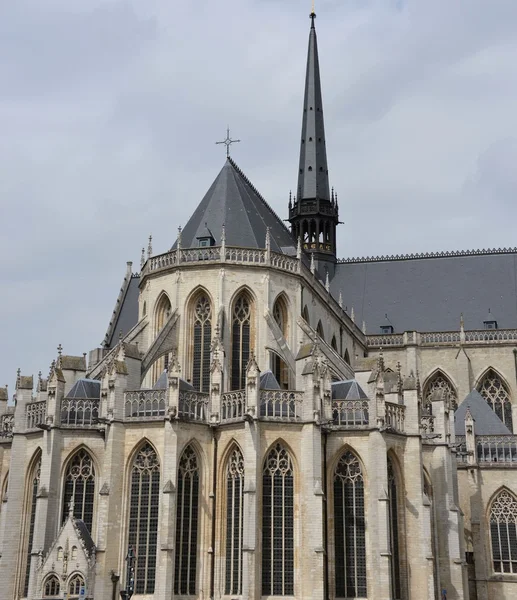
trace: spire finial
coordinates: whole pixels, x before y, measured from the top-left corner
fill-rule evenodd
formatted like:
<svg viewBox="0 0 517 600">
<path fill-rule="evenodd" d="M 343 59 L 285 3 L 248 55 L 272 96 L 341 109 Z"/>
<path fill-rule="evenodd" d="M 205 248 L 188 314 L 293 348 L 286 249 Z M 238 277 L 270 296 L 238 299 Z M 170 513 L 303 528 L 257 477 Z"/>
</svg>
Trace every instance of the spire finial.
<svg viewBox="0 0 517 600">
<path fill-rule="evenodd" d="M 142 247 L 141 256 L 140 264 L 141 268 L 141 270 L 144 266 L 146 261 L 145 256 L 145 249 L 146 248 Z"/>
<path fill-rule="evenodd" d="M 230 156 L 230 147 L 232 143 L 238 143 L 242 140 L 237 140 L 231 139 L 229 126 L 227 126 L 227 132 L 226 139 L 222 141 L 216 142 L 216 144 L 224 144 L 226 147 L 226 153 L 228 159 Z"/>
<path fill-rule="evenodd" d="M 315 2 L 316 1 L 312 0 L 312 9 L 310 14 L 311 22 L 311 28 L 313 29 L 315 28 L 314 21 L 316 17 L 315 8 Z"/>
<path fill-rule="evenodd" d="M 149 235 L 149 238 L 147 252 L 148 258 L 150 258 L 152 254 L 153 251 L 152 246 L 152 235 Z"/>
</svg>

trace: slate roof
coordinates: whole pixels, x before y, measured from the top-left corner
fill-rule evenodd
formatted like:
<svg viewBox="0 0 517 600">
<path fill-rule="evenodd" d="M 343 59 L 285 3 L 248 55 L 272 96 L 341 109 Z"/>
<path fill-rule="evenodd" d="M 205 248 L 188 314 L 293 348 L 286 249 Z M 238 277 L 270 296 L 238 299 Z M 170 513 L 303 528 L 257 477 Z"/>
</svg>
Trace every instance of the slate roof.
<svg viewBox="0 0 517 600">
<path fill-rule="evenodd" d="M 472 390 L 455 412 L 455 434 L 461 436 L 465 436 L 465 426 L 464 422 L 467 409 L 469 408 L 475 422 L 474 426 L 476 435 L 513 435 L 504 423 L 499 418 L 477 390 Z"/>
<path fill-rule="evenodd" d="M 112 349 L 119 341 L 120 333 L 123 337 L 138 323 L 138 303 L 140 276 L 137 274 L 126 274 L 120 292 L 110 323 L 103 342 L 103 346 L 108 349 Z"/>
<path fill-rule="evenodd" d="M 86 525 L 82 520 L 73 518 L 73 524 L 80 538 L 82 539 L 87 555 L 90 556 L 92 555 L 92 551 L 95 549 L 95 545 L 90 534 Z"/>
<path fill-rule="evenodd" d="M 281 388 L 275 376 L 271 370 L 267 370 L 262 372 L 260 376 L 260 389 L 271 390 L 280 390 Z"/>
<path fill-rule="evenodd" d="M 368 397 L 356 380 L 344 380 L 346 381 L 333 382 L 331 386 L 332 392 L 332 399 L 347 400 L 367 400 Z"/>
<path fill-rule="evenodd" d="M 62 355 L 59 359 L 59 365 L 62 370 L 86 371 L 86 360 L 85 356 L 80 356 Z"/>
<path fill-rule="evenodd" d="M 365 321 L 367 334 L 379 334 L 387 315 L 396 333 L 411 330 L 422 331 L 459 331 L 460 315 L 464 316 L 465 329 L 483 329 L 489 307 L 492 314 L 497 316 L 498 328 L 517 328 L 517 304 L 514 296 L 517 285 L 517 250 L 452 253 L 448 255 L 420 256 L 401 259 L 399 257 L 344 261 L 336 264 L 336 272 L 331 284 L 331 292 L 336 299 L 342 290 L 343 302 L 349 311 L 354 308 L 356 322 L 360 324 Z"/>
<path fill-rule="evenodd" d="M 101 382 L 97 380 L 89 379 L 79 379 L 72 387 L 65 398 L 92 399 L 100 399 L 100 394 Z"/>
<path fill-rule="evenodd" d="M 181 247 L 186 248 L 199 247 L 197 238 L 205 236 L 207 226 L 215 239 L 216 245 L 220 245 L 223 225 L 225 226 L 226 245 L 259 248 L 265 248 L 266 230 L 270 226 L 271 246 L 272 251 L 281 252 L 282 247 L 293 247 L 293 240 L 289 230 L 239 168 L 229 156 L 227 161 L 182 231 L 181 236 Z"/>
<path fill-rule="evenodd" d="M 156 390 L 168 389 L 168 375 L 166 370 L 164 370 L 156 382 L 152 389 Z M 194 387 L 184 379 L 180 378 L 180 383 L 179 387 L 181 391 L 195 391 Z"/>
</svg>

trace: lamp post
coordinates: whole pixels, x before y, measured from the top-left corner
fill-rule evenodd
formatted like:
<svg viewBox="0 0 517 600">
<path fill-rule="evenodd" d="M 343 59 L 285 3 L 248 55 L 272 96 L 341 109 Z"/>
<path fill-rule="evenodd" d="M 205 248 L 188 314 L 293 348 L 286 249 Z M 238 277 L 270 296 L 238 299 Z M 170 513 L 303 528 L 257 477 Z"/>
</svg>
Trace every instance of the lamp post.
<svg viewBox="0 0 517 600">
<path fill-rule="evenodd" d="M 126 562 L 126 590 L 120 590 L 120 595 L 123 600 L 129 600 L 133 596 L 134 590 L 134 575 L 135 567 L 134 569 L 135 556 L 134 551 L 131 545 L 128 548 L 128 552 L 125 560 Z"/>
</svg>

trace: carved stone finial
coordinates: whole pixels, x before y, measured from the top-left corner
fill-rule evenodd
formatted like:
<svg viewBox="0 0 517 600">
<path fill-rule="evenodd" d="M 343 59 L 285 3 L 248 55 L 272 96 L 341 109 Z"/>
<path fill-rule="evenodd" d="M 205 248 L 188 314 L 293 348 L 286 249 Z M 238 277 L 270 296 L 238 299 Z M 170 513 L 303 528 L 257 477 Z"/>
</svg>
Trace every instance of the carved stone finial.
<svg viewBox="0 0 517 600">
<path fill-rule="evenodd" d="M 62 347 L 61 343 L 60 343 L 57 348 L 59 358 L 60 356 L 61 358 L 63 348 Z"/>
<path fill-rule="evenodd" d="M 351 315 L 350 315 L 352 322 L 356 323 L 355 322 L 355 315 L 354 308 L 352 305 L 351 311 Z"/>
<path fill-rule="evenodd" d="M 147 252 L 147 258 L 149 259 L 152 255 L 153 251 L 152 242 L 152 235 L 149 235 L 148 245 Z"/>
<path fill-rule="evenodd" d="M 338 303 L 341 309 L 343 309 L 343 297 L 341 289 L 339 292 L 339 298 Z"/>
<path fill-rule="evenodd" d="M 380 373 L 384 373 L 385 369 L 384 359 L 383 354 L 383 350 L 381 346 L 379 349 L 379 354 L 378 361 L 377 366 L 378 364 L 378 370 Z"/>
<path fill-rule="evenodd" d="M 145 264 L 146 260 L 145 255 L 145 249 L 146 248 L 142 247 L 140 263 L 141 268 L 143 268 Z"/>
<path fill-rule="evenodd" d="M 268 226 L 266 229 L 265 248 L 269 251 L 271 247 L 271 240 L 270 233 L 270 229 Z"/>
<path fill-rule="evenodd" d="M 315 272 L 315 268 L 314 253 L 311 253 L 311 257 L 310 270 L 313 275 Z"/>
<path fill-rule="evenodd" d="M 298 260 L 300 260 L 302 256 L 302 249 L 301 238 L 299 235 L 297 243 L 297 253 L 296 255 Z"/>
<path fill-rule="evenodd" d="M 325 284 L 325 288 L 327 292 L 330 292 L 330 286 L 329 273 L 327 269 L 326 273 Z"/>
<path fill-rule="evenodd" d="M 366 330 L 367 332 L 366 325 L 366 324 L 364 320 L 363 319 L 362 326 L 362 332 L 365 336 L 366 334 Z"/>
<path fill-rule="evenodd" d="M 74 503 L 73 498 L 69 500 L 68 507 L 68 514 L 70 519 L 72 519 L 74 516 Z"/>
</svg>

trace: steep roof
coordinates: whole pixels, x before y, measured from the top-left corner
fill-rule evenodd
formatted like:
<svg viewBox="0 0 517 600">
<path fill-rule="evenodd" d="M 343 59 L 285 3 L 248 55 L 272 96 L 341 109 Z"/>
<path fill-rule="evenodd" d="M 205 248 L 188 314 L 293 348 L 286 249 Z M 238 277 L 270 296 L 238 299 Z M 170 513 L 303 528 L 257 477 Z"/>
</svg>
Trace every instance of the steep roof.
<svg viewBox="0 0 517 600">
<path fill-rule="evenodd" d="M 87 399 L 100 399 L 100 392 L 101 382 L 97 380 L 87 379 L 79 379 L 73 386 L 68 393 L 66 397 L 68 398 Z"/>
<path fill-rule="evenodd" d="M 455 412 L 455 435 L 465 436 L 465 426 L 464 422 L 467 409 L 470 409 L 471 414 L 475 422 L 474 426 L 476 435 L 512 435 L 510 431 L 507 427 L 499 418 L 480 394 L 477 390 L 472 390 Z"/>
<path fill-rule="evenodd" d="M 447 253 L 406 257 L 384 257 L 373 259 L 352 259 L 338 263 L 331 285 L 332 293 L 336 299 L 342 290 L 344 304 L 350 310 L 354 308 L 356 322 L 365 321 L 368 334 L 377 334 L 387 315 L 396 333 L 408 330 L 427 331 L 454 331 L 459 329 L 460 314 L 464 315 L 465 329 L 482 329 L 489 307 L 496 316 L 499 328 L 517 328 L 517 304 L 514 299 L 517 286 L 517 249 L 505 250 Z"/>
<path fill-rule="evenodd" d="M 256 248 L 265 248 L 266 228 L 270 227 L 271 243 L 271 250 L 282 253 L 282 247 L 293 247 L 294 243 L 289 231 L 260 194 L 230 157 L 227 161 L 182 231 L 180 244 L 185 248 L 195 247 L 199 245 L 197 238 L 204 236 L 208 227 L 218 246 L 221 242 L 221 236 L 224 224 L 227 245 Z"/>
<path fill-rule="evenodd" d="M 347 380 L 343 381 L 335 382 L 331 384 L 332 394 L 332 399 L 347 400 L 359 400 L 368 399 L 368 397 L 356 380 Z"/>
<path fill-rule="evenodd" d="M 128 268 L 125 275 L 108 328 L 103 341 L 103 346 L 108 349 L 112 349 L 119 342 L 119 336 L 123 337 L 135 326 L 138 321 L 138 304 L 140 275 L 131 273 L 131 263 L 128 263 Z"/>
</svg>

